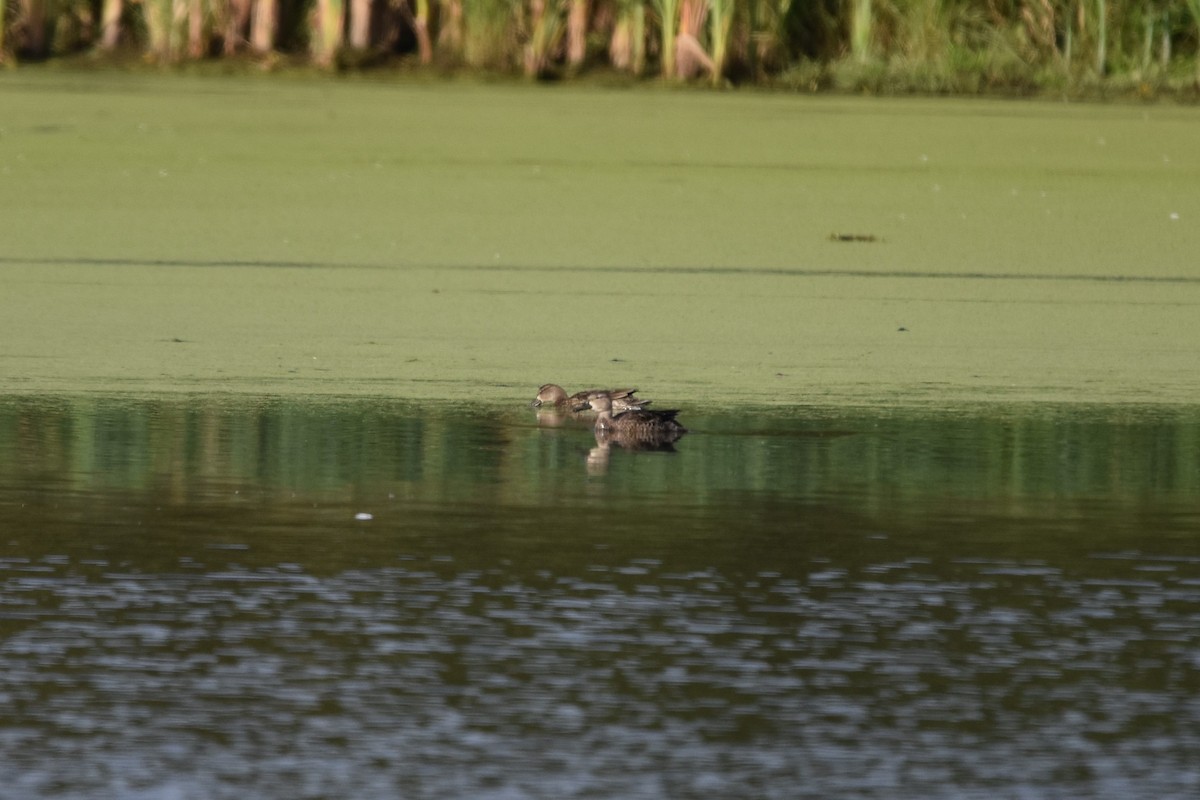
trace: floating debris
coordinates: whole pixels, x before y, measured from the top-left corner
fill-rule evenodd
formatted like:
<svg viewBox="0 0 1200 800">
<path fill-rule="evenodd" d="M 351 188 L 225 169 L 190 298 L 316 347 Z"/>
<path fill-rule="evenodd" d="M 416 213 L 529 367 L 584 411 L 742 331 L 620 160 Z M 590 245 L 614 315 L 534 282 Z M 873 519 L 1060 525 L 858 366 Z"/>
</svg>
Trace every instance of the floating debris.
<svg viewBox="0 0 1200 800">
<path fill-rule="evenodd" d="M 359 512 L 355 514 L 355 519 L 361 521 L 368 521 L 373 519 L 373 514 L 366 512 Z"/>
<path fill-rule="evenodd" d="M 882 241 L 882 238 L 874 235 L 864 234 L 830 233 L 829 241 L 840 242 L 856 242 L 873 243 Z"/>
</svg>

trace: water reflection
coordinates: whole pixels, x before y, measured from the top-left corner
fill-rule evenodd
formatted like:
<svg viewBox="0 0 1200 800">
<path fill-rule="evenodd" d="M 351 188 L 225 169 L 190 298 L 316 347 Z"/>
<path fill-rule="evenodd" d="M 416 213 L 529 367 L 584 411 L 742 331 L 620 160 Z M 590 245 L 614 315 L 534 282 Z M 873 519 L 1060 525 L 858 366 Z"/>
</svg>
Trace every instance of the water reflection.
<svg viewBox="0 0 1200 800">
<path fill-rule="evenodd" d="M 690 433 L 671 454 L 606 450 L 604 471 L 595 467 L 596 438 L 584 422 L 545 426 L 531 411 L 374 401 L 314 402 L 226 399 L 5 398 L 0 405 L 0 784 L 21 797 L 800 797 L 1193 796 L 1200 779 L 1193 760 L 1200 744 L 1200 411 L 1132 409 L 1003 409 L 973 414 L 783 412 L 688 414 Z"/>
</svg>

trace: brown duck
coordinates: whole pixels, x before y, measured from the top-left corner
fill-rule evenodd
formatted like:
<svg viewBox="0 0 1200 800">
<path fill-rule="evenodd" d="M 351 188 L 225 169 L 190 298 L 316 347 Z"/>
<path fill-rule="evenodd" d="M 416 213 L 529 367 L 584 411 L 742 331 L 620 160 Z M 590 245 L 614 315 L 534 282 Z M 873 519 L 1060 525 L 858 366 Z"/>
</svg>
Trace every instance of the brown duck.
<svg viewBox="0 0 1200 800">
<path fill-rule="evenodd" d="M 594 427 L 598 441 L 610 440 L 626 448 L 652 448 L 673 443 L 688 431 L 675 420 L 678 410 L 648 410 L 635 408 L 613 415 L 615 403 L 605 392 L 594 392 L 587 397 L 587 407 L 598 413 Z"/>
<path fill-rule="evenodd" d="M 563 388 L 555 384 L 545 384 L 540 387 L 537 395 L 530 405 L 534 407 L 549 406 L 569 411 L 587 410 L 589 396 L 603 394 L 611 398 L 611 407 L 619 412 L 640 409 L 651 402 L 634 397 L 637 388 L 599 389 L 589 389 L 568 396 Z"/>
</svg>

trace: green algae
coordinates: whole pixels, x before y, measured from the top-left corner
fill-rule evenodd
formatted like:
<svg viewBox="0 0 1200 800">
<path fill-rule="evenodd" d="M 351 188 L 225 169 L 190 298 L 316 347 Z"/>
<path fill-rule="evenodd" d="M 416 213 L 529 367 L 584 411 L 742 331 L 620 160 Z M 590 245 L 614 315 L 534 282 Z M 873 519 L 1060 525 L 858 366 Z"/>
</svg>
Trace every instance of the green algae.
<svg viewBox="0 0 1200 800">
<path fill-rule="evenodd" d="M 503 401 L 531 396 L 537 384 L 635 384 L 664 403 L 946 404 L 983 400 L 1192 403 L 1200 386 L 1195 354 L 1200 344 L 1200 153 L 1194 145 L 1200 114 L 1196 109 L 954 100 L 892 100 L 530 87 L 489 87 L 48 74 L 27 70 L 0 77 L 6 112 L 0 127 L 0 276 L 0 362 L 7 392 L 163 391 L 370 395 Z"/>
</svg>

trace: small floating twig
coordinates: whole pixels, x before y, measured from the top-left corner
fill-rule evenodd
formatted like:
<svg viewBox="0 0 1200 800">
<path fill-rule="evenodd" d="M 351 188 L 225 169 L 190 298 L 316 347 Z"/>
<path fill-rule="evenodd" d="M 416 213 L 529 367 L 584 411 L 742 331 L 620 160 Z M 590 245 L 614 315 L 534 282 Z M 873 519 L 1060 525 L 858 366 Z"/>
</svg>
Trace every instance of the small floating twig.
<svg viewBox="0 0 1200 800">
<path fill-rule="evenodd" d="M 872 243 L 882 241 L 882 238 L 874 235 L 867 234 L 830 233 L 829 241 L 840 242 L 867 242 Z"/>
</svg>

